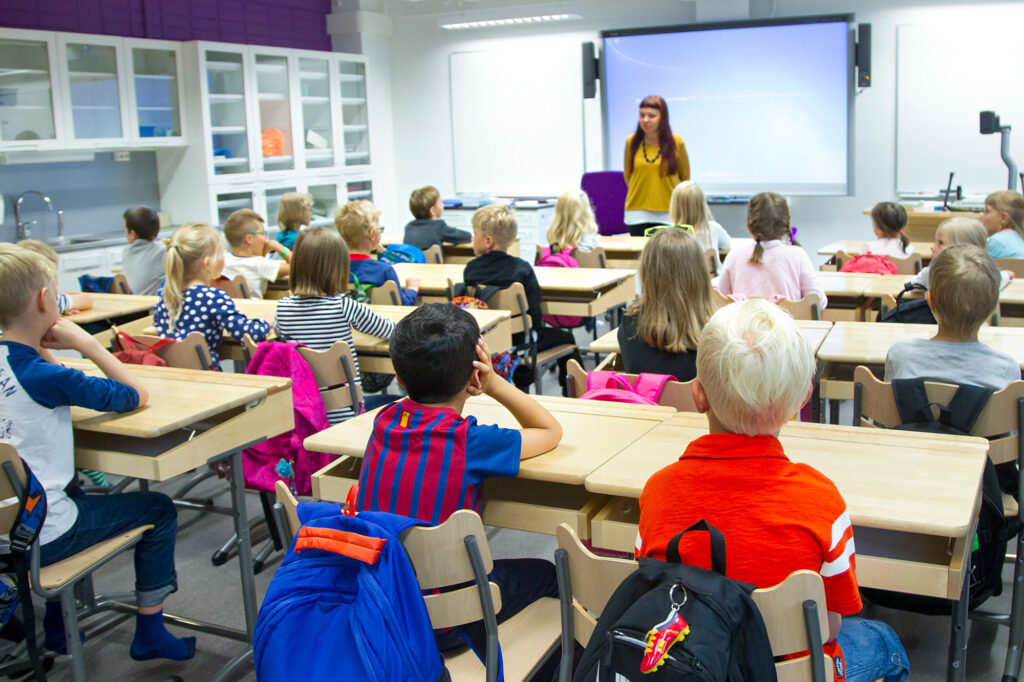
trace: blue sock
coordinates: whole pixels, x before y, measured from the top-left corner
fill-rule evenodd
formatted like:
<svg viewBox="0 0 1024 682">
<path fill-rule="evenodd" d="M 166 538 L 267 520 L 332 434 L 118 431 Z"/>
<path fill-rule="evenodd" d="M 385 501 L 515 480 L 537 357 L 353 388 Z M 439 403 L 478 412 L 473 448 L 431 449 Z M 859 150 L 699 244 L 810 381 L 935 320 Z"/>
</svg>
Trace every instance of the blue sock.
<svg viewBox="0 0 1024 682">
<path fill-rule="evenodd" d="M 137 613 L 135 636 L 130 648 L 131 658 L 135 660 L 147 660 L 157 658 L 163 658 L 181 661 L 191 659 L 195 652 L 196 637 L 176 638 L 164 626 L 162 611 L 152 614 Z"/>
<path fill-rule="evenodd" d="M 44 619 L 44 647 L 59 654 L 67 654 L 67 643 L 60 601 L 47 601 Z M 84 643 L 85 639 L 84 633 L 80 633 L 80 641 Z"/>
</svg>

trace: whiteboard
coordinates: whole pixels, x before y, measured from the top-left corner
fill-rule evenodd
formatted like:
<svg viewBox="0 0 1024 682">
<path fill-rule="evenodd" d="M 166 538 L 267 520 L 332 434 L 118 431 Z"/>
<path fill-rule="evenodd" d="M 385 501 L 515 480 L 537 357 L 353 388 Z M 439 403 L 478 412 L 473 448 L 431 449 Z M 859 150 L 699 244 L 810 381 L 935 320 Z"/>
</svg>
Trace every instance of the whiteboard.
<svg viewBox="0 0 1024 682">
<path fill-rule="evenodd" d="M 571 41 L 566 43 L 543 42 L 513 50 L 456 52 L 449 55 L 454 177 L 456 192 L 480 192 L 516 196 L 551 196 L 579 186 L 584 167 L 582 85 L 580 43 Z"/>
<path fill-rule="evenodd" d="M 1010 154 L 1019 166 L 1024 166 L 1024 91 L 1022 87 L 1019 27 L 1008 21 L 1005 26 L 921 25 L 902 25 L 897 28 L 897 90 L 896 171 L 898 192 L 933 192 L 946 186 L 949 171 L 955 171 L 954 186 L 961 184 L 966 192 L 986 193 L 1007 187 L 1008 170 L 1000 157 L 1000 134 L 981 135 L 979 131 L 979 111 L 994 110 L 1000 117 L 1002 125 L 1012 125 Z"/>
</svg>

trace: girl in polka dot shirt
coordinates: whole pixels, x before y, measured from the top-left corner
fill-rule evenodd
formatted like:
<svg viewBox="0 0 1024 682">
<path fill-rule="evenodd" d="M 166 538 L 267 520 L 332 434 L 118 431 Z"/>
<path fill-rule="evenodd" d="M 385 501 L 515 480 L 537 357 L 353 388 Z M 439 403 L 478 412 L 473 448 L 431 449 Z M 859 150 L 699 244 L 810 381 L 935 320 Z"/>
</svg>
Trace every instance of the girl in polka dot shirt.
<svg viewBox="0 0 1024 682">
<path fill-rule="evenodd" d="M 154 321 L 161 337 L 181 340 L 193 331 L 202 332 L 213 359 L 213 369 L 220 370 L 218 350 L 225 330 L 239 342 L 247 332 L 255 341 L 265 340 L 271 327 L 265 320 L 251 319 L 240 313 L 232 300 L 224 291 L 212 287 L 208 284 L 220 275 L 224 265 L 223 241 L 219 233 L 209 225 L 197 223 L 187 223 L 173 232 L 165 259 L 166 277 L 160 300 L 154 309 Z"/>
</svg>

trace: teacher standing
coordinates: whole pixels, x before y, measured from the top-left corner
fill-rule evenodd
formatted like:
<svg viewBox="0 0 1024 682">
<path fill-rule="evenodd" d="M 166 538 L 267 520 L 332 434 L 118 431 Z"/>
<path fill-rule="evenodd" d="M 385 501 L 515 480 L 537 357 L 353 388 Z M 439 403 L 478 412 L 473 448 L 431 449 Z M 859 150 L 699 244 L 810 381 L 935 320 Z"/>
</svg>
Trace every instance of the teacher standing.
<svg viewBox="0 0 1024 682">
<path fill-rule="evenodd" d="M 624 174 L 628 189 L 625 205 L 624 220 L 631 236 L 643 236 L 645 229 L 652 226 L 671 224 L 669 210 L 671 194 L 676 185 L 690 178 L 689 162 L 684 142 L 680 136 L 674 134 L 670 128 L 667 104 L 661 96 L 651 95 L 642 100 L 639 110 L 639 121 L 635 133 L 627 140 L 625 150 Z"/>
</svg>

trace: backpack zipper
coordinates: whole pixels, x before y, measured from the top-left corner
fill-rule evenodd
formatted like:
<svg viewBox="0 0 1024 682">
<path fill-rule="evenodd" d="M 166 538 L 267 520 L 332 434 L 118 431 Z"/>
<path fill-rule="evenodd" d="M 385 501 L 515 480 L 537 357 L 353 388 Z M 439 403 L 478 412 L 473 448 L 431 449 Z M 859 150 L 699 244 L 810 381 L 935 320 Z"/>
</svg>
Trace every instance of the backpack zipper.
<svg viewBox="0 0 1024 682">
<path fill-rule="evenodd" d="M 679 648 L 674 647 L 665 654 L 665 664 L 677 672 L 686 673 L 694 673 L 702 680 L 713 682 L 713 677 L 697 656 L 685 649 L 681 644 Z M 614 629 L 610 631 L 611 640 L 645 651 L 647 646 L 646 641 L 638 638 L 621 629 Z"/>
</svg>

